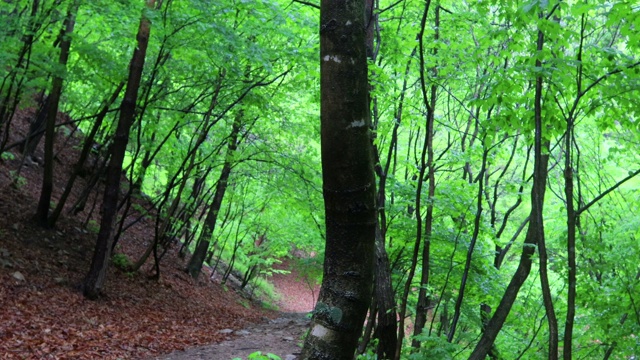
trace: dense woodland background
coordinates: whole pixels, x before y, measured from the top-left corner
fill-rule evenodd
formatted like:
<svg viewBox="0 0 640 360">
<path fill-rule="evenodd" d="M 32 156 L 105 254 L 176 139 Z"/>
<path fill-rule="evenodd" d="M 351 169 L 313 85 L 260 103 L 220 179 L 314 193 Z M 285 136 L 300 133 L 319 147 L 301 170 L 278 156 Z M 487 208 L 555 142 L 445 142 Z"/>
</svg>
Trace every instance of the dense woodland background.
<svg viewBox="0 0 640 360">
<path fill-rule="evenodd" d="M 640 5 L 632 1 L 370 1 L 369 75 L 372 143 L 376 162 L 378 216 L 374 297 L 358 351 L 363 358 L 506 359 L 631 359 L 640 355 L 640 179 Z M 23 167 L 39 163 L 43 173 L 39 204 L 31 204 L 36 225 L 54 229 L 62 219 L 78 216 L 97 239 L 91 265 L 83 270 L 82 292 L 92 300 L 111 292 L 105 281 L 110 261 L 133 273 L 148 263 L 155 278 L 162 278 L 161 265 L 170 248 L 181 252 L 187 260 L 185 270 L 196 279 L 204 263 L 237 274 L 243 287 L 267 280 L 279 259 L 294 253 L 312 269 L 319 269 L 324 259 L 324 217 L 319 138 L 319 4 L 305 1 L 142 1 L 18 0 L 0 2 L 0 151 L 4 194 L 24 185 Z M 118 240 L 139 221 L 153 222 L 153 230 L 133 258 L 122 255 Z M 62 184 L 53 181 L 62 160 L 54 140 L 80 152 Z M 31 124 L 28 134 L 17 136 L 21 120 Z"/>
</svg>

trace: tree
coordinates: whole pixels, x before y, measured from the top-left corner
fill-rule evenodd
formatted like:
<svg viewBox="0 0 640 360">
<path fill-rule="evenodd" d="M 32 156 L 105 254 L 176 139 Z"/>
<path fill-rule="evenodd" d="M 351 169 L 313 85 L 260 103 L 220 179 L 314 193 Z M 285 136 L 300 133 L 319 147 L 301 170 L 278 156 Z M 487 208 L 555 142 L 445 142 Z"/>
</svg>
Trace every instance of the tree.
<svg viewBox="0 0 640 360">
<path fill-rule="evenodd" d="M 234 156 L 239 144 L 239 138 L 240 132 L 243 122 L 243 112 L 241 109 L 236 115 L 232 125 L 232 129 L 229 136 L 226 156 L 219 177 L 217 181 L 214 195 L 209 206 L 207 216 L 204 222 L 204 226 L 194 252 L 185 270 L 192 278 L 197 279 L 199 275 L 210 245 L 210 238 L 214 232 L 218 216 L 224 197 L 234 162 Z"/>
<path fill-rule="evenodd" d="M 542 112 L 543 106 L 543 77 L 539 73 L 535 78 L 534 107 L 533 119 L 534 125 L 534 162 L 533 183 L 531 197 L 531 208 L 529 224 L 518 267 L 511 280 L 494 314 L 487 324 L 479 341 L 469 359 L 474 360 L 484 359 L 491 349 L 498 333 L 502 327 L 521 287 L 529 275 L 532 264 L 532 257 L 537 249 L 541 259 L 543 258 L 545 238 L 543 210 L 549 155 L 544 153 L 550 143 L 544 140 Z M 557 333 L 550 332 L 550 337 L 554 337 L 556 341 L 549 341 L 550 358 L 557 358 Z M 538 29 L 536 41 L 538 51 L 542 51 L 544 40 L 544 33 Z M 541 60 L 536 58 L 536 66 L 541 67 Z M 538 17 L 543 18 L 542 13 Z M 541 263 L 541 272 L 543 267 Z"/>
<path fill-rule="evenodd" d="M 365 37 L 367 25 L 365 21 L 365 2 L 361 0 L 323 0 L 321 4 L 320 23 L 321 99 L 321 144 L 324 200 L 325 206 L 326 238 L 323 282 L 308 335 L 302 352 L 302 359 L 352 359 L 371 298 L 376 219 L 375 196 L 375 183 L 370 128 L 369 89 Z"/>
<path fill-rule="evenodd" d="M 106 278 L 106 274 L 112 249 L 112 229 L 116 216 L 123 162 L 129 137 L 129 133 L 135 117 L 138 90 L 142 75 L 151 26 L 151 22 L 144 11 L 138 28 L 137 43 L 130 64 L 128 79 L 123 100 L 120 107 L 120 115 L 110 152 L 111 156 L 107 171 L 105 188 L 102 207 L 102 216 L 97 240 L 91 264 L 89 271 L 83 281 L 83 293 L 87 298 L 94 299 L 99 297 Z M 156 8 L 156 0 L 147 0 L 146 7 L 150 10 Z M 161 4 L 160 0 L 157 5 Z"/>
<path fill-rule="evenodd" d="M 46 118 L 45 146 L 44 167 L 44 172 L 40 198 L 38 204 L 36 218 L 40 225 L 46 227 L 50 225 L 49 220 L 49 212 L 53 186 L 53 161 L 54 159 L 53 148 L 55 137 L 55 126 L 63 84 L 63 74 L 57 74 L 53 76 L 51 93 L 48 96 L 46 109 L 47 113 Z M 71 42 L 71 37 L 75 23 L 75 15 L 79 6 L 79 2 L 74 2 L 68 11 L 64 27 L 60 34 L 60 51 L 59 64 L 62 68 L 60 71 L 66 72 L 67 61 L 68 61 Z"/>
</svg>

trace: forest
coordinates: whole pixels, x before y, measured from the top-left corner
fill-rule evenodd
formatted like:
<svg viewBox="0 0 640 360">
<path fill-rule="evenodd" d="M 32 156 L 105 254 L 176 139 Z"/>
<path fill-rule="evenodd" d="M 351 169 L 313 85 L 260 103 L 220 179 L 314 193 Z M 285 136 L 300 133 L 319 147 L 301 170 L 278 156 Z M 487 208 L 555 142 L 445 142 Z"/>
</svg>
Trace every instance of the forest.
<svg viewBox="0 0 640 360">
<path fill-rule="evenodd" d="M 203 277 L 203 269 L 220 269 L 225 279 L 235 273 L 244 288 L 266 286 L 281 260 L 294 255 L 303 263 L 310 282 L 323 283 L 301 357 L 305 359 L 637 359 L 640 354 L 640 96 L 640 5 L 637 1 L 583 0 L 454 1 L 438 0 L 148 0 L 143 1 L 7 0 L 0 2 L 0 192 L 3 196 L 25 185 L 24 169 L 35 164 L 42 183 L 32 184 L 39 200 L 28 207 L 33 226 L 53 230 L 75 217 L 95 240 L 78 288 L 86 299 L 99 301 L 110 293 L 108 269 L 116 264 L 131 275 L 148 265 L 151 282 L 163 278 L 162 263 L 173 249 L 186 259 L 182 270 L 193 280 Z M 142 222 L 151 224 L 136 253 L 124 256 L 120 239 Z M 64 147 L 77 151 L 67 172 L 59 172 Z M 10 231 L 0 227 L 0 246 Z"/>
</svg>

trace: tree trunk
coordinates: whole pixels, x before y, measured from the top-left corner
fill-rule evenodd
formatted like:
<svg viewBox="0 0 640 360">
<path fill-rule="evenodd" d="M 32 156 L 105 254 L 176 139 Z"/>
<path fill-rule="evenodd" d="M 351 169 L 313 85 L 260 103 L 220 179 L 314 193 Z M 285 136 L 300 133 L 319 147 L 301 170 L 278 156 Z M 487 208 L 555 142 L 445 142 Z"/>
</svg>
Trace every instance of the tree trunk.
<svg viewBox="0 0 640 360">
<path fill-rule="evenodd" d="M 31 50 L 35 39 L 35 35 L 37 31 L 42 25 L 41 19 L 39 19 L 38 14 L 40 7 L 40 0 L 33 0 L 29 19 L 28 30 L 22 37 L 23 44 L 18 54 L 15 68 L 4 80 L 8 79 L 8 86 L 4 95 L 0 99 L 0 154 L 3 150 L 9 138 L 9 133 L 10 125 L 18 103 L 19 103 L 22 91 L 22 85 L 24 78 L 18 76 L 18 72 L 22 71 L 26 73 L 30 65 Z M 14 84 L 16 88 L 15 95 L 13 90 Z"/>
<path fill-rule="evenodd" d="M 539 260 L 539 271 L 542 295 L 548 326 L 548 360 L 558 360 L 559 341 L 558 326 L 548 276 L 548 259 L 545 236 L 542 218 L 542 203 L 540 203 L 540 210 L 539 235 L 537 241 Z M 542 117 L 542 76 L 537 74 L 536 81 L 536 94 L 535 101 L 536 117 Z M 537 45 L 537 51 L 542 52 L 545 39 L 542 30 L 538 30 Z M 534 65 L 538 68 L 542 68 L 542 63 L 539 57 Z M 541 148 L 549 148 L 549 140 L 545 140 Z M 539 19 L 543 19 L 543 14 L 539 12 Z"/>
<path fill-rule="evenodd" d="M 185 271 L 195 279 L 197 279 L 200 273 L 210 245 L 210 239 L 215 229 L 217 219 L 227 187 L 228 180 L 232 169 L 234 154 L 237 149 L 239 142 L 239 134 L 241 127 L 241 122 L 244 114 L 241 110 L 235 117 L 229 140 L 227 152 L 221 173 L 217 183 L 214 197 L 211 202 L 204 226 L 195 250 L 187 265 Z"/>
<path fill-rule="evenodd" d="M 482 303 L 480 306 L 480 311 L 481 323 L 482 331 L 484 332 L 487 326 L 491 311 L 491 307 L 489 305 Z M 491 360 L 500 360 L 500 355 L 495 343 L 494 343 L 490 349 L 488 355 Z"/>
<path fill-rule="evenodd" d="M 567 122 L 567 129 L 565 135 L 565 139 L 564 190 L 566 198 L 567 230 L 567 265 L 568 269 L 567 280 L 568 285 L 567 296 L 567 309 L 563 341 L 563 360 L 572 360 L 572 346 L 574 322 L 576 310 L 577 283 L 576 238 L 576 231 L 580 223 L 580 216 L 575 207 L 574 186 L 573 150 L 574 128 L 574 117 L 575 111 L 583 93 L 582 84 L 583 78 L 582 55 L 585 29 L 584 14 L 580 32 L 581 36 L 577 56 L 577 64 L 576 85 L 577 95 L 572 108 L 568 113 Z M 605 355 L 605 359 L 608 358 L 613 350 L 612 345 Z M 575 169 L 577 181 L 580 188 L 578 169 Z M 580 204 L 582 199 L 578 196 L 578 204 Z"/>
<path fill-rule="evenodd" d="M 52 81 L 52 88 L 51 93 L 48 98 L 44 151 L 44 171 L 40 197 L 38 203 L 36 217 L 37 221 L 41 226 L 45 227 L 49 226 L 48 219 L 53 187 L 53 166 L 54 156 L 55 126 L 64 77 L 60 74 L 56 74 Z M 71 37 L 75 24 L 75 15 L 79 6 L 79 2 L 74 2 L 68 12 L 65 21 L 64 29 L 61 32 L 60 39 L 61 37 L 59 63 L 62 68 L 66 70 L 66 65 L 68 60 L 71 41 Z"/>
<path fill-rule="evenodd" d="M 424 240 L 422 254 L 422 268 L 414 328 L 414 336 L 421 334 L 426 324 L 427 314 L 431 301 L 430 297 L 427 293 L 427 287 L 429 286 L 430 266 L 430 245 L 433 229 L 433 199 L 435 195 L 435 178 L 433 145 L 435 110 L 437 91 L 437 87 L 434 82 L 429 88 L 429 96 L 427 93 L 424 64 L 425 64 L 423 38 L 424 27 L 429 8 L 430 1 L 426 1 L 419 37 L 419 42 L 421 78 L 421 89 L 423 96 L 423 102 L 427 112 L 426 117 L 425 150 L 424 148 L 421 160 L 422 166 L 427 169 L 428 191 L 427 207 L 424 220 Z M 440 10 L 439 4 L 435 9 L 434 29 L 435 27 L 434 38 L 435 43 L 439 42 Z M 430 76 L 433 80 L 437 77 L 438 71 L 437 66 L 430 69 Z M 417 349 L 420 345 L 420 341 L 414 338 L 411 345 Z M 435 58 L 437 54 L 437 47 L 433 47 L 432 54 Z"/>
<path fill-rule="evenodd" d="M 375 182 L 370 127 L 369 92 L 366 47 L 365 0 L 323 0 L 321 4 L 320 37 L 321 77 L 321 143 L 326 230 L 326 238 L 323 282 L 301 358 L 306 359 L 352 360 L 360 336 L 372 293 L 373 264 L 376 218 L 375 195 Z"/>
<path fill-rule="evenodd" d="M 376 256 L 375 277 L 376 281 L 375 292 L 375 297 L 377 300 L 377 325 L 374 337 L 379 339 L 377 351 L 376 351 L 378 359 L 393 359 L 397 343 L 397 320 L 396 307 L 393 288 L 392 286 L 390 265 L 387 253 L 385 249 L 384 233 L 379 224 L 376 230 L 375 258 Z"/>
<path fill-rule="evenodd" d="M 124 86 L 124 82 L 121 82 L 112 95 L 104 104 L 97 117 L 89 133 L 85 138 L 82 150 L 80 156 L 66 185 L 63 193 L 58 202 L 58 203 L 48 219 L 49 227 L 53 227 L 58 219 L 70 194 L 74 184 L 91 152 L 95 137 L 101 125 L 109 110 L 109 106 L 115 102 L 122 89 Z"/>
<path fill-rule="evenodd" d="M 109 258 L 111 254 L 112 240 L 111 234 L 113 224 L 115 219 L 120 189 L 120 181 L 123 162 L 129 137 L 130 129 L 134 119 L 138 91 L 142 75 L 151 26 L 151 22 L 143 11 L 137 35 L 137 44 L 130 64 L 129 75 L 124 97 L 120 109 L 120 115 L 113 143 L 111 149 L 111 157 L 107 171 L 105 189 L 103 200 L 101 224 L 90 269 L 83 282 L 83 291 L 85 296 L 90 299 L 96 299 L 100 294 L 105 281 Z M 148 9 L 154 9 L 156 5 L 156 0 L 147 0 L 146 5 Z"/>
<path fill-rule="evenodd" d="M 474 219 L 474 229 L 468 248 L 465 261 L 465 265 L 463 271 L 459 288 L 454 307 L 454 312 L 451 324 L 450 330 L 447 335 L 447 341 L 452 343 L 461 314 L 463 301 L 467 282 L 472 263 L 474 249 L 478 238 L 481 224 L 481 217 L 483 210 L 482 204 L 483 200 L 482 196 L 484 189 L 484 178 L 483 176 L 487 167 L 487 158 L 490 150 L 483 141 L 483 145 L 484 149 L 482 159 L 482 163 L 480 171 L 478 175 L 478 190 L 476 212 Z"/>
<path fill-rule="evenodd" d="M 384 168 L 380 160 L 380 152 L 377 146 L 373 141 L 374 169 L 378 179 L 378 190 L 376 195 L 377 221 L 375 231 L 374 293 L 369 311 L 369 319 L 363 335 L 363 339 L 358 349 L 359 354 L 363 354 L 372 337 L 378 340 L 375 351 L 378 359 L 393 359 L 397 343 L 397 316 L 394 292 L 391 276 L 391 269 L 386 248 L 386 232 L 387 224 L 385 208 L 386 200 L 386 185 L 387 177 L 392 160 L 395 153 L 400 122 L 404 97 L 404 90 L 399 100 L 399 107 L 392 133 L 392 137 Z M 366 38 L 367 58 L 372 62 L 376 62 L 379 49 L 373 39 L 379 39 L 380 29 L 378 18 L 378 3 L 371 0 L 365 0 Z M 379 118 L 377 108 L 377 97 L 370 98 L 373 110 L 372 119 L 372 128 L 376 131 Z M 406 76 L 402 86 L 406 90 Z M 374 87 L 370 84 L 370 90 Z"/>
<path fill-rule="evenodd" d="M 530 273 L 532 262 L 532 257 L 544 234 L 543 208 L 549 156 L 543 148 L 542 103 L 542 75 L 536 75 L 535 82 L 534 119 L 535 124 L 534 145 L 534 166 L 530 219 L 519 263 L 517 268 L 494 314 L 487 324 L 486 328 L 468 360 L 484 360 L 490 350 L 510 311 L 520 289 Z M 543 34 L 538 31 L 538 48 L 542 45 Z"/>
<path fill-rule="evenodd" d="M 20 147 L 24 157 L 32 157 L 43 135 L 49 107 L 49 95 L 48 97 L 44 90 L 41 95 L 41 99 L 39 102 L 38 110 L 35 119 L 31 122 L 28 134 L 25 138 Z"/>
</svg>

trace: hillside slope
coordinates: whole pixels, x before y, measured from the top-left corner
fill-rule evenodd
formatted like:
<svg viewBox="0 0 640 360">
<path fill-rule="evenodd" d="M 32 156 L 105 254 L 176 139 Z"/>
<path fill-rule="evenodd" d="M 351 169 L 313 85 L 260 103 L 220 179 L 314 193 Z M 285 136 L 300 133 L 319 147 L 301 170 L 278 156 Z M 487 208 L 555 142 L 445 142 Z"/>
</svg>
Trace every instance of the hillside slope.
<svg viewBox="0 0 640 360">
<path fill-rule="evenodd" d="M 98 211 L 102 192 L 98 190 L 91 195 L 88 209 L 76 215 L 65 215 L 53 230 L 39 228 L 32 219 L 39 196 L 42 168 L 38 163 L 43 154 L 41 144 L 32 161 L 28 159 L 17 177 L 22 158 L 16 147 L 11 150 L 12 155 L 0 162 L 0 359 L 92 359 L 143 358 L 188 347 L 219 342 L 229 337 L 219 332 L 223 329 L 238 329 L 276 315 L 245 298 L 234 290 L 209 281 L 206 271 L 196 284 L 183 270 L 185 260 L 177 257 L 177 247 L 169 251 L 161 263 L 160 280 L 150 280 L 152 259 L 137 273 L 126 273 L 111 265 L 103 298 L 95 302 L 84 299 L 78 287 L 89 266 L 94 246 Z M 76 149 L 81 142 L 77 135 L 65 136 L 75 131 L 70 127 L 65 129 L 59 128 L 56 151 L 54 200 L 58 197 L 77 157 Z M 152 239 L 153 221 L 142 220 L 125 232 L 116 250 L 134 262 Z M 9 145 L 26 134 L 33 112 L 21 111 L 15 120 Z M 79 179 L 68 203 L 72 204 L 84 186 L 84 179 Z M 304 291 L 305 285 L 285 285 L 291 291 Z M 284 294 L 283 299 L 297 299 L 296 294 Z M 309 310 L 312 302 L 307 300 L 305 307 Z M 290 281 L 297 282 L 294 276 L 289 276 Z"/>
</svg>

